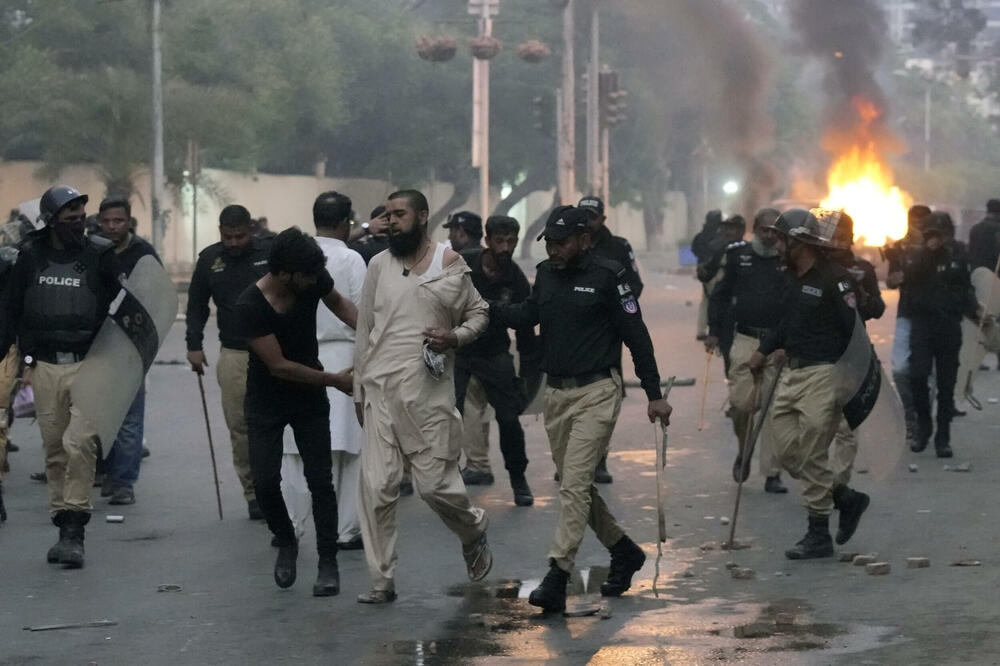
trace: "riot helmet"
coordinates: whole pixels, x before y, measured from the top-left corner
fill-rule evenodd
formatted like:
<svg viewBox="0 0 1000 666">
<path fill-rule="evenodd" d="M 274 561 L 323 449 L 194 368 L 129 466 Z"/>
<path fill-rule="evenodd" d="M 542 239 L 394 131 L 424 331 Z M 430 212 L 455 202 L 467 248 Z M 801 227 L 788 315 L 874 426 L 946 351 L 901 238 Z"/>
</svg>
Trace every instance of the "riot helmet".
<svg viewBox="0 0 1000 666">
<path fill-rule="evenodd" d="M 73 187 L 62 185 L 49 188 L 42 196 L 39 203 L 40 211 L 40 218 L 46 226 L 50 225 L 55 219 L 60 210 L 75 202 L 87 203 L 89 199 L 88 195 L 82 194 Z"/>
</svg>

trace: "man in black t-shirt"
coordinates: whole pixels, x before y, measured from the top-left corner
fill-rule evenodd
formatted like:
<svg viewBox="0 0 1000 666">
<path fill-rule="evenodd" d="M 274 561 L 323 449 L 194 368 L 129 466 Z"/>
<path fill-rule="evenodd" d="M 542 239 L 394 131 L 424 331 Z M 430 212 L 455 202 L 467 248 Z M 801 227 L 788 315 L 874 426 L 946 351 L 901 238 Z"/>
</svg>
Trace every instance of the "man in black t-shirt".
<svg viewBox="0 0 1000 666">
<path fill-rule="evenodd" d="M 136 503 L 133 486 L 138 479 L 143 447 L 145 393 L 144 382 L 137 393 L 114 442 L 103 463 L 105 475 L 101 490 L 101 497 L 110 497 L 109 503 L 113 505 L 128 505 Z M 131 226 L 131 207 L 128 199 L 121 197 L 111 197 L 102 201 L 99 207 L 99 221 L 102 235 L 114 243 L 114 251 L 118 258 L 122 278 L 125 282 L 141 257 L 149 255 L 160 261 L 153 246 L 133 233 Z"/>
<path fill-rule="evenodd" d="M 313 589 L 314 596 L 331 596 L 339 593 L 339 575 L 336 558 L 338 529 L 336 498 L 332 484 L 329 403 L 325 389 L 328 385 L 351 394 L 353 378 L 350 368 L 334 373 L 324 371 L 317 354 L 316 313 L 320 299 L 333 313 L 353 328 L 356 324 L 357 308 L 334 289 L 332 278 L 326 270 L 324 255 L 315 240 L 293 227 L 275 236 L 268 260 L 269 272 L 245 290 L 237 300 L 235 310 L 238 328 L 250 350 L 245 407 L 248 429 L 250 462 L 257 500 L 279 549 L 273 576 L 279 587 L 286 588 L 295 583 L 298 542 L 280 490 L 283 431 L 290 425 L 305 468 L 305 476 L 311 494 L 319 557 L 319 574 Z"/>
</svg>

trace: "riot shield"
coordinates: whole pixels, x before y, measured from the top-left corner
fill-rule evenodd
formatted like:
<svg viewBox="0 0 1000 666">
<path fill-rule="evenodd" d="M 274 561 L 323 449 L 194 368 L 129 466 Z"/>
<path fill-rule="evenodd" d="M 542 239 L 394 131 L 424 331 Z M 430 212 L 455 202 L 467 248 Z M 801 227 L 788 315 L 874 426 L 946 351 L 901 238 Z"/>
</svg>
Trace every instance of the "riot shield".
<svg viewBox="0 0 1000 666">
<path fill-rule="evenodd" d="M 894 470 L 903 453 L 905 446 L 905 418 L 901 401 L 892 384 L 884 379 L 887 375 L 870 341 L 860 317 L 856 317 L 855 326 L 850 343 L 837 364 L 837 399 L 858 443 L 859 457 L 874 475 L 884 477 Z"/>
<path fill-rule="evenodd" d="M 137 263 L 125 285 L 110 307 L 109 313 L 73 381 L 70 399 L 99 434 L 104 453 L 110 450 L 128 410 L 176 316 L 178 304 L 175 286 L 158 261 L 152 256 L 144 256 Z"/>
<path fill-rule="evenodd" d="M 1000 352 L 1000 326 L 993 325 L 984 329 L 969 319 L 962 318 L 962 345 L 959 358 L 960 362 L 955 394 L 955 405 L 960 405 L 964 399 L 970 398 L 970 403 L 974 403 L 974 377 L 987 352 Z M 979 267 L 972 272 L 971 279 L 977 300 L 984 308 L 986 315 L 995 319 L 1000 313 L 1000 278 L 986 267 Z"/>
</svg>

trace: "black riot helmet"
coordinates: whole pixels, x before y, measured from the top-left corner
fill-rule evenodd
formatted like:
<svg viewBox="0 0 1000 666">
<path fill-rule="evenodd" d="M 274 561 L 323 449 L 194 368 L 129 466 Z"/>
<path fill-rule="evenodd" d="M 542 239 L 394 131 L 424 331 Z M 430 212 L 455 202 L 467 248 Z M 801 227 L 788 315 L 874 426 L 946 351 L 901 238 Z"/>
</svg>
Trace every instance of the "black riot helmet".
<svg viewBox="0 0 1000 666">
<path fill-rule="evenodd" d="M 787 235 L 791 229 L 801 227 L 818 224 L 810 211 L 796 208 L 787 210 L 780 214 L 774 222 L 770 225 L 764 225 L 763 228 L 770 228 L 783 234 Z"/>
<path fill-rule="evenodd" d="M 87 195 L 81 193 L 71 186 L 59 185 L 48 189 L 42 196 L 40 200 L 40 218 L 46 225 L 50 225 L 55 219 L 60 210 L 77 201 L 86 204 L 89 199 Z"/>
</svg>

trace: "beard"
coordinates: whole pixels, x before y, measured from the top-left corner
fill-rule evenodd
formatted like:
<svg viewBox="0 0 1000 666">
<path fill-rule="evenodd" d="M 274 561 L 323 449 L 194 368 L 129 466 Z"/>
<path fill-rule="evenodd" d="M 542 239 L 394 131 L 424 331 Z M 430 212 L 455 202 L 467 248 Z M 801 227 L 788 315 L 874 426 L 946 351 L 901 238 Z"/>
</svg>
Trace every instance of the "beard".
<svg viewBox="0 0 1000 666">
<path fill-rule="evenodd" d="M 389 251 L 396 258 L 405 257 L 414 253 L 419 247 L 423 239 L 424 229 L 421 225 L 415 225 L 410 231 L 389 231 L 388 238 Z"/>
</svg>

